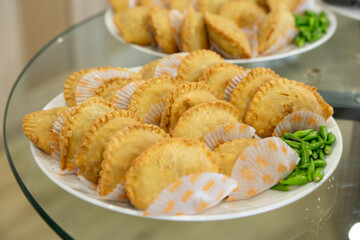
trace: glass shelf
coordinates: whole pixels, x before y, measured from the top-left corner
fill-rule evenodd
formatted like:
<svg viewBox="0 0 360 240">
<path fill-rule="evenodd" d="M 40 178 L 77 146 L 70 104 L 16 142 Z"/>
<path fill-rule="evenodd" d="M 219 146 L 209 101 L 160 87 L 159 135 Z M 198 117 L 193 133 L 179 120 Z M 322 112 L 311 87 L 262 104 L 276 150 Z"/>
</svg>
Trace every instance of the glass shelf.
<svg viewBox="0 0 360 240">
<path fill-rule="evenodd" d="M 249 217 L 223 221 L 201 222 L 180 222 L 156 220 L 125 215 L 98 207 L 73 196 L 57 186 L 43 174 L 36 164 L 30 152 L 29 142 L 22 132 L 21 126 L 22 118 L 28 113 L 42 109 L 46 103 L 62 92 L 64 82 L 68 75 L 79 69 L 92 67 L 107 66 L 133 67 L 142 65 L 156 58 L 137 51 L 125 44 L 120 43 L 106 31 L 103 12 L 66 31 L 43 48 L 27 65 L 17 80 L 8 99 L 4 121 L 4 134 L 5 150 L 14 175 L 25 195 L 44 220 L 63 238 L 88 239 L 110 238 L 133 239 L 219 239 L 328 239 L 346 239 L 351 226 L 360 221 L 360 96 L 360 26 L 358 21 L 337 15 L 338 21 L 338 28 L 334 36 L 327 42 L 314 50 L 298 56 L 270 62 L 242 65 L 246 67 L 269 67 L 282 76 L 304 82 L 317 87 L 327 102 L 334 107 L 336 120 L 343 134 L 344 149 L 341 161 L 333 175 L 319 188 L 307 196 L 287 206 L 261 214 Z"/>
</svg>

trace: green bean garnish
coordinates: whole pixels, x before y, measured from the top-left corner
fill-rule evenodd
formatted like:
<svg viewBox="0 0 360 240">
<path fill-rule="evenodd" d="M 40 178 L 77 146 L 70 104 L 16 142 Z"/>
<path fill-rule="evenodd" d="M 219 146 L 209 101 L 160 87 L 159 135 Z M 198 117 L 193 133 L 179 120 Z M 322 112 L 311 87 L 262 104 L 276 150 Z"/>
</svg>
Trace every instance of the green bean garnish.
<svg viewBox="0 0 360 240">
<path fill-rule="evenodd" d="M 301 175 L 297 175 L 293 177 L 285 180 L 280 181 L 281 184 L 292 185 L 302 185 L 307 183 L 308 181 L 308 180 L 307 176 Z"/>
<path fill-rule="evenodd" d="M 304 137 L 313 131 L 313 129 L 308 129 L 306 130 L 301 130 L 294 133 L 294 135 L 300 138 L 303 138 Z"/>
<path fill-rule="evenodd" d="M 301 140 L 306 141 L 310 141 L 317 138 L 318 136 L 318 132 L 316 131 L 314 131 L 310 133 Z"/>
<path fill-rule="evenodd" d="M 331 154 L 332 150 L 332 147 L 329 145 L 325 145 L 324 150 L 324 154 L 327 155 Z"/>
<path fill-rule="evenodd" d="M 320 135 L 322 139 L 326 140 L 328 135 L 328 131 L 326 126 L 320 126 L 319 131 Z"/>
<path fill-rule="evenodd" d="M 319 182 L 323 179 L 324 175 L 324 169 L 321 167 L 317 168 L 316 168 L 314 172 L 314 180 L 315 182 Z"/>
<path fill-rule="evenodd" d="M 321 167 L 325 167 L 327 164 L 328 163 L 324 160 L 317 160 L 313 162 L 315 163 L 314 164 L 315 168 Z"/>
<path fill-rule="evenodd" d="M 331 145 L 334 143 L 335 143 L 336 139 L 336 136 L 332 133 L 328 133 L 327 138 L 326 144 Z"/>
<path fill-rule="evenodd" d="M 274 186 L 270 188 L 273 190 L 285 191 L 289 191 L 290 190 L 290 186 L 288 185 L 280 184 L 276 184 L 278 185 L 274 185 Z"/>
</svg>

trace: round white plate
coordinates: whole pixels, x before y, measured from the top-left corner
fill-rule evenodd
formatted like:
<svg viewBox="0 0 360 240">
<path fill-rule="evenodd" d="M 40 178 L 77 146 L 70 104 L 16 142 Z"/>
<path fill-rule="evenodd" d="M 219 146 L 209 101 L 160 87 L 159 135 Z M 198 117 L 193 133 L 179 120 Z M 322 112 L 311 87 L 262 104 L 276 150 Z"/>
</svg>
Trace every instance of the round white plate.
<svg viewBox="0 0 360 240">
<path fill-rule="evenodd" d="M 235 63 L 239 64 L 242 63 L 251 63 L 268 61 L 280 59 L 300 54 L 311 50 L 323 44 L 332 37 L 336 30 L 337 26 L 337 20 L 335 16 L 332 12 L 327 10 L 323 8 L 318 5 L 315 5 L 313 10 L 317 12 L 325 11 L 330 22 L 327 33 L 323 37 L 317 41 L 312 43 L 307 43 L 302 47 L 298 47 L 294 44 L 290 44 L 277 52 L 273 54 L 266 56 L 259 57 L 247 59 L 227 59 L 226 62 Z M 113 21 L 114 13 L 112 9 L 108 8 L 105 13 L 104 19 L 106 27 L 112 36 L 123 43 L 127 44 L 120 34 L 118 30 Z M 169 55 L 164 53 L 163 53 L 158 49 L 154 47 L 146 47 L 134 44 L 128 44 L 135 49 L 151 55 L 161 57 L 165 57 Z"/>
<path fill-rule="evenodd" d="M 328 9 L 346 17 L 354 19 L 360 21 L 360 5 L 359 7 L 353 6 L 344 6 L 327 3 L 323 1 L 320 3 L 322 4 L 320 5 L 324 7 L 324 9 Z"/>
<path fill-rule="evenodd" d="M 312 182 L 302 186 L 297 187 L 287 192 L 283 192 L 272 190 L 267 190 L 260 194 L 250 199 L 228 202 L 224 201 L 212 208 L 206 210 L 194 215 L 170 216 L 151 217 L 158 219 L 178 221 L 211 221 L 245 217 L 262 213 L 276 209 L 287 205 L 304 197 L 318 188 L 329 178 L 336 168 L 340 160 L 343 146 L 342 137 L 338 126 L 332 117 L 328 120 L 329 126 L 329 131 L 335 134 L 337 140 L 333 147 L 333 152 L 325 158 L 328 164 L 325 169 L 324 177 L 322 181 L 318 183 Z M 30 147 L 34 158 L 39 167 L 47 177 L 48 177 L 57 185 L 71 194 L 90 203 L 113 211 L 136 216 L 141 216 L 143 212 L 136 209 L 128 203 L 124 203 L 104 200 L 100 199 L 95 189 L 90 189 L 77 178 L 76 175 L 60 175 L 52 168 L 49 156 L 40 150 L 30 142 Z M 49 109 L 61 106 L 67 106 L 62 93 L 47 104 L 44 109 Z"/>
</svg>

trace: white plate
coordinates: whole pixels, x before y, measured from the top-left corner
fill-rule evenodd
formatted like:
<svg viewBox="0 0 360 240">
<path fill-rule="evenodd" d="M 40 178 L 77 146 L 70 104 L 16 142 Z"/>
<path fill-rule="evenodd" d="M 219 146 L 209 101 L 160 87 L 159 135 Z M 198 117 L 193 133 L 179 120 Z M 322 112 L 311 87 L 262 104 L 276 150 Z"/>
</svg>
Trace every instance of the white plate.
<svg viewBox="0 0 360 240">
<path fill-rule="evenodd" d="M 275 53 L 268 56 L 246 59 L 227 59 L 226 62 L 235 63 L 251 63 L 268 61 L 280 59 L 300 54 L 311 50 L 323 44 L 332 37 L 336 30 L 337 26 L 337 20 L 335 16 L 332 12 L 325 9 L 317 5 L 315 5 L 313 10 L 317 12 L 325 11 L 330 22 L 327 33 L 323 37 L 317 41 L 313 43 L 308 43 L 301 47 L 300 48 L 293 44 L 290 44 L 279 51 Z M 123 43 L 127 44 L 121 36 L 118 30 L 113 21 L 114 13 L 112 9 L 108 8 L 105 13 L 104 19 L 106 27 L 112 36 Z M 161 52 L 157 49 L 153 47 L 146 47 L 134 44 L 128 44 L 135 49 L 151 55 L 161 57 L 165 57 L 169 55 Z"/>
<path fill-rule="evenodd" d="M 328 9 L 346 17 L 354 19 L 360 21 L 360 5 L 359 7 L 353 6 L 344 6 L 327 3 L 323 1 L 320 3 L 322 4 L 320 5 L 324 7 L 324 9 Z"/>
<path fill-rule="evenodd" d="M 276 209 L 287 205 L 304 197 L 315 190 L 330 177 L 339 163 L 342 152 L 343 145 L 341 133 L 334 119 L 331 117 L 329 120 L 329 132 L 333 132 L 338 140 L 333 146 L 333 152 L 325 158 L 328 164 L 325 169 L 324 177 L 322 181 L 318 183 L 312 182 L 294 189 L 288 192 L 283 192 L 271 190 L 267 190 L 260 194 L 250 199 L 230 202 L 222 202 L 214 207 L 194 215 L 152 217 L 152 218 L 177 221 L 211 221 L 245 217 L 262 213 Z M 31 151 L 36 162 L 45 175 L 49 177 L 53 182 L 66 191 L 73 195 L 90 203 L 113 211 L 136 216 L 140 215 L 144 212 L 137 210 L 128 203 L 123 203 L 111 201 L 101 200 L 98 196 L 95 190 L 91 190 L 81 182 L 78 179 L 75 175 L 58 175 L 52 167 L 48 156 L 41 151 L 34 145 L 30 143 Z M 44 109 L 48 109 L 61 106 L 67 106 L 62 93 L 47 104 Z"/>
</svg>

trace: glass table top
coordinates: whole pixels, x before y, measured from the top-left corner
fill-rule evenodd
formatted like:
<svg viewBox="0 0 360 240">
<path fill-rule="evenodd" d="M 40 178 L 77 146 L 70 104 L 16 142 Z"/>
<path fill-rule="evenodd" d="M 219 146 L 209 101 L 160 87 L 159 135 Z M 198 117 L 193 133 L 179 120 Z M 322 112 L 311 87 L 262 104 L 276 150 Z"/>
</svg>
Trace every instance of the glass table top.
<svg viewBox="0 0 360 240">
<path fill-rule="evenodd" d="M 287 206 L 264 213 L 248 217 L 229 220 L 201 222 L 183 222 L 156 220 L 126 215 L 101 208 L 84 201 L 68 193 L 56 185 L 43 174 L 33 159 L 28 141 L 21 129 L 22 118 L 28 113 L 42 109 L 49 101 L 62 92 L 64 82 L 68 75 L 77 70 L 90 67 L 107 66 L 132 67 L 143 65 L 156 57 L 138 51 L 114 39 L 107 31 L 104 24 L 104 12 L 66 31 L 47 45 L 30 61 L 17 80 L 8 99 L 4 120 L 4 134 L 5 150 L 14 175 L 25 195 L 42 218 L 63 238 L 86 239 L 112 238 L 133 239 L 228 239 L 347 239 L 350 229 L 360 222 L 360 55 L 360 25 L 358 21 L 337 15 L 338 28 L 335 34 L 328 42 L 309 52 L 281 60 L 243 65 L 245 67 L 266 67 L 272 69 L 281 76 L 307 83 L 316 87 L 327 102 L 334 107 L 335 112 L 334 116 L 342 132 L 344 147 L 341 161 L 332 176 L 319 188 L 305 197 Z"/>
</svg>

